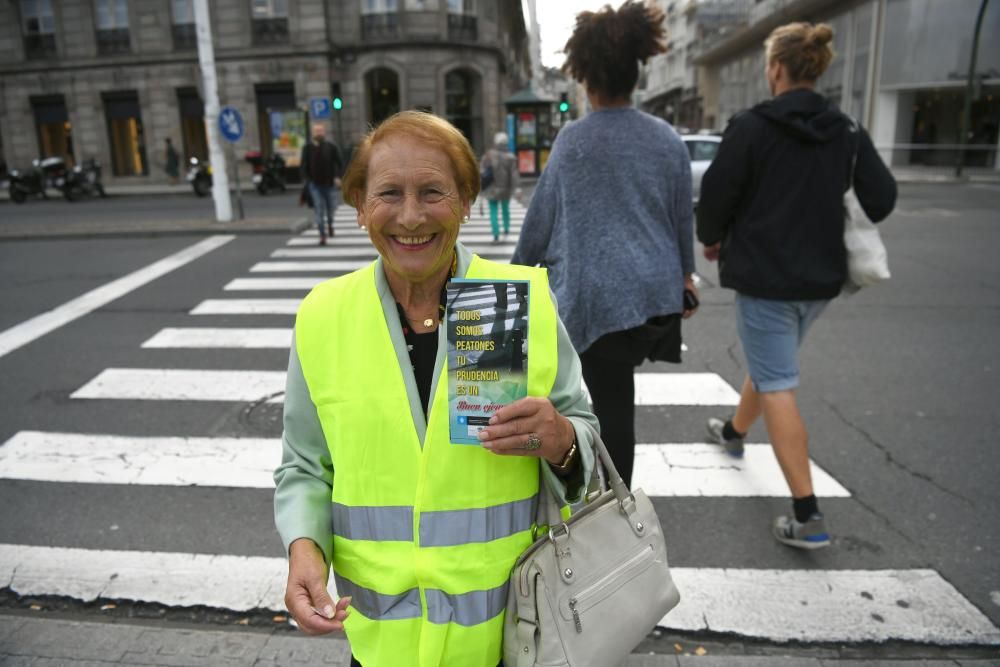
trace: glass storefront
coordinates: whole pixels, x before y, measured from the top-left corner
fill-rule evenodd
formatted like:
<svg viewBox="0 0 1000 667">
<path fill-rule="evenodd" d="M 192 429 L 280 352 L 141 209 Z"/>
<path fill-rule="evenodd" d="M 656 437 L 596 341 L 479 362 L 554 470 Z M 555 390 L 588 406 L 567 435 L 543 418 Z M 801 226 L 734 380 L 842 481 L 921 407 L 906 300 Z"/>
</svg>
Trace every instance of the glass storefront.
<svg viewBox="0 0 1000 667">
<path fill-rule="evenodd" d="M 73 149 L 72 128 L 68 115 L 64 97 L 59 95 L 33 97 L 30 99 L 34 116 L 37 134 L 40 158 L 54 156 L 63 157 L 69 164 L 73 165 L 75 157 Z"/>
</svg>

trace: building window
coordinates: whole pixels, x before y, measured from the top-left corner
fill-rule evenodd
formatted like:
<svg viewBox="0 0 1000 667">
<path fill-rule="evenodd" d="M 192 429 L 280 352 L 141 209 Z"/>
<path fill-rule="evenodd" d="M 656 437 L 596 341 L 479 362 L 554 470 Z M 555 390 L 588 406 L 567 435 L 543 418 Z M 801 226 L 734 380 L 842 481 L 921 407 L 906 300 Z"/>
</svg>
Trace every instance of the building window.
<svg viewBox="0 0 1000 667">
<path fill-rule="evenodd" d="M 64 96 L 60 95 L 34 96 L 30 99 L 35 121 L 40 156 L 44 158 L 53 156 L 66 158 L 68 162 L 72 163 L 74 159 L 71 126 L 68 116 Z"/>
<path fill-rule="evenodd" d="M 287 0 L 252 0 L 252 20 L 253 42 L 257 44 L 283 44 L 289 42 L 288 13 L 288 5 Z"/>
<path fill-rule="evenodd" d="M 398 0 L 362 0 L 362 14 L 361 18 L 362 38 L 367 39 L 383 39 L 396 37 L 398 33 Z"/>
<path fill-rule="evenodd" d="M 21 12 L 25 54 L 28 59 L 44 58 L 56 55 L 56 48 L 54 30 L 54 18 L 50 0 L 21 0 Z"/>
<path fill-rule="evenodd" d="M 449 39 L 455 41 L 478 41 L 478 34 L 477 18 L 474 0 L 448 0 L 448 23 Z"/>
<path fill-rule="evenodd" d="M 377 68 L 368 72 L 365 76 L 365 80 L 369 105 L 369 121 L 372 125 L 376 125 L 400 110 L 399 83 L 398 75 L 392 70 L 385 68 Z"/>
<path fill-rule="evenodd" d="M 192 50 L 197 48 L 197 35 L 194 15 L 193 0 L 171 0 L 172 30 L 173 45 L 175 50 Z"/>
<path fill-rule="evenodd" d="M 485 147 L 482 137 L 482 127 L 480 91 L 480 76 L 472 71 L 459 69 L 449 72 L 445 78 L 445 118 L 463 133 L 477 152 L 481 152 Z"/>
<path fill-rule="evenodd" d="M 276 152 L 283 157 L 288 168 L 298 168 L 301 150 L 308 137 L 308 131 L 305 111 L 297 107 L 294 82 L 273 82 L 254 84 L 257 108 L 260 143 L 262 151 L 266 156 Z"/>
<path fill-rule="evenodd" d="M 135 176 L 148 174 L 148 167 L 138 95 L 135 91 L 121 91 L 102 94 L 112 156 L 112 168 L 114 176 Z"/>
<path fill-rule="evenodd" d="M 98 53 L 104 55 L 110 55 L 130 52 L 130 44 L 127 0 L 95 0 L 97 31 L 96 35 L 97 41 Z"/>
</svg>

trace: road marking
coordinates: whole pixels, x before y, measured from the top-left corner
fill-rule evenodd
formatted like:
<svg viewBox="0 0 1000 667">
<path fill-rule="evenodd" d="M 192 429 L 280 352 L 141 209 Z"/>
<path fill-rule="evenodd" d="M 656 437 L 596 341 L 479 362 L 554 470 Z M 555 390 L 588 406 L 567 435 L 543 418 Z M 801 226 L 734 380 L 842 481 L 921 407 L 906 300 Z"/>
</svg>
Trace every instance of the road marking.
<svg viewBox="0 0 1000 667">
<path fill-rule="evenodd" d="M 882 642 L 895 640 L 948 645 L 961 644 L 1000 645 L 1000 630 L 949 583 L 933 570 L 787 570 L 671 568 L 672 575 L 681 595 L 681 603 L 661 621 L 661 625 L 672 630 L 721 632 L 782 642 Z"/>
<path fill-rule="evenodd" d="M 250 268 L 250 273 L 299 272 L 345 272 L 353 271 L 369 264 L 373 261 L 374 256 L 366 259 L 348 260 L 306 261 L 291 261 L 259 262 Z"/>
<path fill-rule="evenodd" d="M 743 459 L 735 459 L 727 455 L 720 445 L 701 443 L 679 444 L 640 444 L 636 446 L 632 487 L 643 489 L 648 496 L 699 497 L 789 497 L 790 493 L 770 444 L 747 444 Z M 811 470 L 815 496 L 849 498 L 850 492 L 812 461 Z"/>
<path fill-rule="evenodd" d="M 471 233 L 464 231 L 459 235 L 458 240 L 467 245 L 476 244 L 488 244 L 492 247 L 497 248 L 508 247 L 512 249 L 517 246 L 518 234 L 512 231 L 509 235 L 500 237 L 500 243 L 492 244 L 493 238 L 491 233 Z M 372 248 L 372 244 L 367 235 L 337 232 L 332 239 L 328 238 L 328 244 L 335 246 L 352 246 Z M 318 245 L 318 235 L 313 234 L 293 237 L 286 243 L 290 246 L 297 246 Z"/>
<path fill-rule="evenodd" d="M 331 278 L 331 276 L 316 276 L 312 277 L 288 278 L 235 278 L 226 285 L 223 290 L 230 291 L 270 291 L 274 290 L 293 291 L 306 291 L 310 290 L 320 283 Z M 354 268 L 360 268 L 371 262 L 361 262 Z"/>
<path fill-rule="evenodd" d="M 20 431 L 0 447 L 0 478 L 61 482 L 229 487 L 273 488 L 272 474 L 280 459 L 281 439 L 148 437 L 29 431 Z M 788 497 L 788 491 L 769 445 L 748 445 L 744 461 L 735 462 L 720 451 L 719 446 L 706 444 L 656 444 L 637 446 L 633 487 L 642 488 L 649 497 Z M 850 497 L 850 493 L 814 463 L 812 469 L 816 495 L 820 497 Z"/>
<path fill-rule="evenodd" d="M 288 328 L 164 328 L 142 344 L 142 348 L 234 348 L 243 349 L 279 348 L 289 349 L 292 338 L 292 329 Z"/>
<path fill-rule="evenodd" d="M 272 474 L 281 460 L 281 439 L 248 438 L 166 437 L 142 437 L 30 431 L 20 431 L 0 446 L 0 478 L 73 483 L 260 488 L 273 488 Z"/>
<path fill-rule="evenodd" d="M 0 544 L 0 580 L 20 595 L 57 595 L 87 601 L 99 599 L 144 601 L 171 606 L 205 606 L 241 611 L 262 608 L 284 612 L 283 599 L 287 568 L 285 559 L 277 558 L 139 551 L 119 551 L 27 546 Z"/>
<path fill-rule="evenodd" d="M 0 333 L 0 358 L 44 335 L 109 303 L 142 286 L 218 248 L 234 239 L 234 235 L 216 235 L 203 240 L 185 249 L 86 293 L 51 310 L 31 318 Z"/>
<path fill-rule="evenodd" d="M 287 315 L 295 315 L 302 299 L 209 299 L 201 302 L 190 311 L 190 315 L 225 315 L 229 314 L 250 315 L 272 314 Z"/>
<path fill-rule="evenodd" d="M 269 257 L 283 259 L 320 258 L 340 258 L 347 257 L 362 258 L 372 261 L 378 254 L 372 245 L 368 243 L 367 247 L 335 247 L 331 246 L 315 247 L 280 248 L 272 252 Z"/>
<path fill-rule="evenodd" d="M 739 401 L 739 395 L 720 375 L 713 373 L 674 373 L 635 373 L 635 405 L 640 406 L 670 405 L 693 406 L 736 406 Z"/>
<path fill-rule="evenodd" d="M 909 641 L 945 645 L 1000 645 L 1000 631 L 976 608 L 933 570 L 770 570 L 673 567 L 671 573 L 682 595 L 680 604 L 659 623 L 666 628 L 685 631 L 711 631 L 782 642 L 797 641 L 808 643 Z M 140 551 L 120 551 L 0 544 L 0 580 L 20 596 L 45 595 L 64 596 L 89 602 L 99 599 L 133 600 L 173 606 L 204 606 L 243 612 L 257 608 L 281 613 L 288 566 L 283 558 Z M 331 577 L 330 593 L 337 598 Z"/>
<path fill-rule="evenodd" d="M 195 370 L 175 369 L 107 368 L 70 396 L 75 399 L 173 400 L 258 402 L 264 400 L 273 403 L 282 403 L 287 371 Z"/>
</svg>

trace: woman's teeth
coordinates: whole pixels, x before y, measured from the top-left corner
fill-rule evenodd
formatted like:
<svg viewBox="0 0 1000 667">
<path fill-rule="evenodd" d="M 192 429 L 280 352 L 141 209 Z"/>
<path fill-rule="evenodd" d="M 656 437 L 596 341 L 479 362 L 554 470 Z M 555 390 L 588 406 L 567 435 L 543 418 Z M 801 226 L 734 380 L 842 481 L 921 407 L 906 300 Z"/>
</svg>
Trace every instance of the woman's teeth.
<svg viewBox="0 0 1000 667">
<path fill-rule="evenodd" d="M 400 236 L 395 237 L 398 242 L 404 245 L 420 245 L 429 242 L 433 237 L 433 235 L 427 235 L 425 236 L 412 236 L 408 237 Z"/>
</svg>

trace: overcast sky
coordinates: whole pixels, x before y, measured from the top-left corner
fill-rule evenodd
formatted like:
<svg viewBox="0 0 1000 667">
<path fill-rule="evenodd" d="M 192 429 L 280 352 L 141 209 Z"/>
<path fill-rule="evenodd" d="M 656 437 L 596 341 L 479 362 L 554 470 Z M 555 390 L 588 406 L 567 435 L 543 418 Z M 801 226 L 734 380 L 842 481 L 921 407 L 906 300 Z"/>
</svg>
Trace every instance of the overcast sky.
<svg viewBox="0 0 1000 667">
<path fill-rule="evenodd" d="M 623 0 L 536 0 L 537 19 L 540 27 L 541 42 L 540 46 L 542 65 L 549 67 L 561 67 L 566 57 L 561 51 L 572 32 L 577 14 L 582 11 L 599 9 L 608 3 L 617 8 Z M 530 21 L 526 5 L 524 11 L 526 23 Z"/>
</svg>

